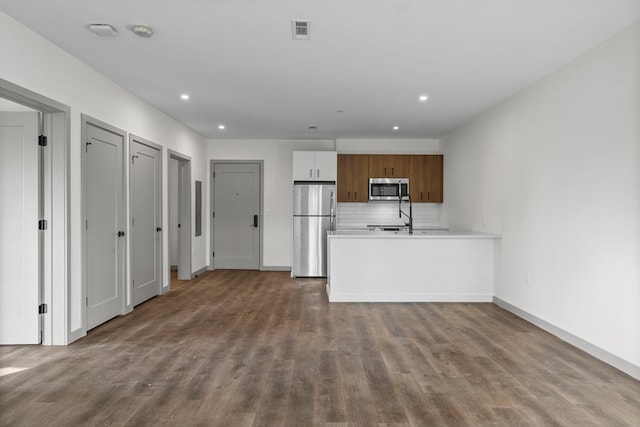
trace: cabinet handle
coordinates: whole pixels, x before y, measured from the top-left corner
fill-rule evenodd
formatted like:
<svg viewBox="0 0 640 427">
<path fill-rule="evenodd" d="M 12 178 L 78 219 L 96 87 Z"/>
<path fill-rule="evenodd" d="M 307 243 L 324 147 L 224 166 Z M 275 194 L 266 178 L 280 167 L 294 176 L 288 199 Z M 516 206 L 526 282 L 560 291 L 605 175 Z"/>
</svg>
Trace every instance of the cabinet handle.
<svg viewBox="0 0 640 427">
<path fill-rule="evenodd" d="M 385 166 L 384 171 L 384 175 L 387 176 L 387 169 Z"/>
<path fill-rule="evenodd" d="M 424 200 L 423 193 L 422 191 L 420 194 L 420 199 L 423 200 Z"/>
<path fill-rule="evenodd" d="M 392 166 L 391 171 L 391 176 L 394 176 L 394 169 Z"/>
<path fill-rule="evenodd" d="M 357 190 L 355 193 L 354 191 L 354 200 L 358 200 L 357 194 Z"/>
<path fill-rule="evenodd" d="M 312 177 L 312 169 L 310 169 L 309 176 L 311 179 Z"/>
<path fill-rule="evenodd" d="M 320 175 L 320 171 L 321 170 L 317 169 L 317 176 L 319 179 Z"/>
<path fill-rule="evenodd" d="M 351 200 L 350 197 L 350 192 L 348 192 L 347 195 L 348 195 L 347 199 L 350 200 Z"/>
<path fill-rule="evenodd" d="M 428 198 L 426 199 L 430 200 L 430 192 L 428 192 Z"/>
</svg>

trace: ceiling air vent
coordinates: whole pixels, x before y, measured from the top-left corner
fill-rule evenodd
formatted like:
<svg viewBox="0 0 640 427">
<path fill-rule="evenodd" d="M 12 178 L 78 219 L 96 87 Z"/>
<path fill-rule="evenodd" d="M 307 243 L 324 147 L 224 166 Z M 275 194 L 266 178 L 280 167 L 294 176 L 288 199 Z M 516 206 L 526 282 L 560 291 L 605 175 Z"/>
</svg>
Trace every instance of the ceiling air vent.
<svg viewBox="0 0 640 427">
<path fill-rule="evenodd" d="M 108 24 L 88 24 L 88 29 L 95 34 L 102 37 L 109 36 L 116 36 L 117 32 L 116 28 Z"/>
<path fill-rule="evenodd" d="M 292 22 L 292 36 L 293 40 L 308 40 L 310 37 L 310 21 L 306 20 L 294 19 Z"/>
</svg>

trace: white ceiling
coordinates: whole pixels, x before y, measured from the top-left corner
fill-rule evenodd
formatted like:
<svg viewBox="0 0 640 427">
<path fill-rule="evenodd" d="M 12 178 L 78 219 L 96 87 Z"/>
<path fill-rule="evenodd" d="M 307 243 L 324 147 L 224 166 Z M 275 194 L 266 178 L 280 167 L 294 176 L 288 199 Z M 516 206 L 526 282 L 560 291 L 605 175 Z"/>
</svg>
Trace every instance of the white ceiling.
<svg viewBox="0 0 640 427">
<path fill-rule="evenodd" d="M 208 138 L 437 138 L 550 73 L 640 19 L 640 0 L 623 0 L 273 0 L 0 0 L 0 9 L 75 56 L 120 85 Z M 306 41 L 292 41 L 291 19 L 309 19 L 311 38 Z M 107 23 L 117 28 L 118 36 L 100 38 L 87 30 L 88 23 Z M 138 22 L 152 26 L 156 32 L 150 40 L 137 37 L 128 29 Z M 181 92 L 191 95 L 189 102 L 180 101 Z M 427 103 L 417 101 L 420 94 L 429 94 Z M 308 125 L 318 125 L 318 131 L 307 130 Z M 220 123 L 227 125 L 224 131 L 217 129 Z"/>
</svg>

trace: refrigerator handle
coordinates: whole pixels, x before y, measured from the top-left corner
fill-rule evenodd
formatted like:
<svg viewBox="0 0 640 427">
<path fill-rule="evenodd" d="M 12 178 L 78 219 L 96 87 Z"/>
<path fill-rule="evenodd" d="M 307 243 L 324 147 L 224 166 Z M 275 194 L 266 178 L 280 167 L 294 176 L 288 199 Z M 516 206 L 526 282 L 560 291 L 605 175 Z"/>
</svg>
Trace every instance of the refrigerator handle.
<svg viewBox="0 0 640 427">
<path fill-rule="evenodd" d="M 330 200 L 330 229 L 331 231 L 335 231 L 335 204 L 334 193 L 332 190 Z"/>
</svg>

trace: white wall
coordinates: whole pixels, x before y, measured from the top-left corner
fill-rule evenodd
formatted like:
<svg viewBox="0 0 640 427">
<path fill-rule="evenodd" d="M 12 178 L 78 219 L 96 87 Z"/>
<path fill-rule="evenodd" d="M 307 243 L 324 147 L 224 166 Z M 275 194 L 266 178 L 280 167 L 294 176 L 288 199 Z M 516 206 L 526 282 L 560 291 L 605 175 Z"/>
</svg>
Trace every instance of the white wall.
<svg viewBox="0 0 640 427">
<path fill-rule="evenodd" d="M 502 235 L 501 265 L 495 295 L 500 299 L 636 367 L 640 367 L 640 24 L 636 24 L 517 95 L 446 136 L 441 142 L 445 158 L 445 203 L 443 215 L 449 225 Z"/>
<path fill-rule="evenodd" d="M 386 139 L 336 139 L 336 152 L 348 154 L 440 154 L 440 141 L 437 139 Z"/>
<path fill-rule="evenodd" d="M 167 148 L 192 157 L 192 179 L 206 181 L 205 141 L 195 133 L 161 112 L 153 108 L 67 53 L 0 11 L 0 77 L 15 84 L 66 105 L 71 108 L 70 127 L 70 245 L 71 249 L 70 270 L 70 332 L 75 335 L 83 328 L 80 297 L 81 281 L 81 186 L 80 173 L 81 147 L 81 114 L 83 113 L 161 145 L 164 149 L 163 170 L 163 215 L 164 221 L 163 228 L 167 230 Z M 207 239 L 202 236 L 193 240 L 192 269 L 196 271 L 206 266 Z M 168 263 L 168 235 L 164 234 L 164 264 Z M 164 277 L 164 285 L 168 287 L 168 278 Z M 63 307 L 54 307 L 59 313 Z"/>
<path fill-rule="evenodd" d="M 264 160 L 264 224 L 262 245 L 263 251 L 263 265 L 265 269 L 274 268 L 290 268 L 292 264 L 292 152 L 297 150 L 306 151 L 320 151 L 335 150 L 335 140 L 219 140 L 208 140 L 207 158 L 211 160 Z M 210 212 L 210 206 L 208 202 L 206 211 Z"/>
</svg>

